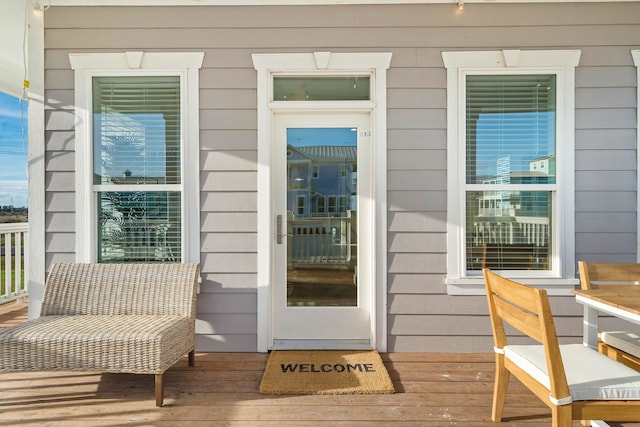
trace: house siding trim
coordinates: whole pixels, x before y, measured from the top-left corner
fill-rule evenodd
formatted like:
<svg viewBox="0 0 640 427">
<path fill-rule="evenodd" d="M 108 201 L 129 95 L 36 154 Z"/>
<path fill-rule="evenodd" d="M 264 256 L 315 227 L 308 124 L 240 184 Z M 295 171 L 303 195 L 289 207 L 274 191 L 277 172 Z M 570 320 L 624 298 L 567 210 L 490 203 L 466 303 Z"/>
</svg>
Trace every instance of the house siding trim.
<svg viewBox="0 0 640 427">
<path fill-rule="evenodd" d="M 250 6 L 273 5 L 325 5 L 394 4 L 455 4 L 458 0 L 48 0 L 47 4 L 53 6 L 155 6 L 192 5 L 203 6 L 207 5 L 214 6 Z M 505 3 L 559 3 L 559 0 L 491 0 L 492 4 Z M 635 2 L 639 0 L 563 0 L 562 3 L 614 2 Z M 464 3 L 486 3 L 488 0 L 465 0 Z M 38 0 L 39 7 L 43 7 L 44 0 Z"/>
<path fill-rule="evenodd" d="M 637 141 L 636 146 L 636 156 L 637 164 L 636 168 L 637 174 L 636 207 L 636 213 L 640 212 L 640 49 L 635 49 L 631 51 L 634 64 L 637 68 L 636 101 L 636 111 L 637 115 L 636 124 L 637 124 L 636 137 Z M 640 215 L 636 214 L 637 218 L 637 229 L 636 233 L 637 237 L 636 261 L 640 263 Z"/>
<path fill-rule="evenodd" d="M 42 244 L 32 244 L 36 242 L 46 242 L 46 216 L 45 177 L 46 173 L 45 148 L 45 76 L 44 33 L 44 15 L 42 11 L 34 10 L 28 14 L 28 68 L 29 88 L 27 95 L 29 100 L 28 107 L 28 189 L 29 235 L 30 242 L 27 268 L 29 280 L 28 287 L 29 297 L 28 318 L 33 319 L 39 317 L 44 288 L 46 273 L 46 261 L 45 250 Z"/>
</svg>

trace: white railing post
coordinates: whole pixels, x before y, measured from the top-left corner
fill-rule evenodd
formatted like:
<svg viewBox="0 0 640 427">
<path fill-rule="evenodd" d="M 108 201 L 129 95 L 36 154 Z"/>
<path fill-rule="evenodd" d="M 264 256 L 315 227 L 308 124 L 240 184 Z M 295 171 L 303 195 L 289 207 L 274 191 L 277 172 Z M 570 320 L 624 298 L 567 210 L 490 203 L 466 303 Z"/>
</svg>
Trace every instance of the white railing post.
<svg viewBox="0 0 640 427">
<path fill-rule="evenodd" d="M 4 242 L 1 250 L 4 261 L 0 266 L 0 270 L 4 273 L 4 280 L 1 284 L 2 290 L 0 293 L 0 303 L 16 300 L 21 300 L 27 296 L 28 270 L 28 260 L 26 256 L 28 253 L 28 223 L 5 223 L 0 225 L 0 236 Z"/>
</svg>

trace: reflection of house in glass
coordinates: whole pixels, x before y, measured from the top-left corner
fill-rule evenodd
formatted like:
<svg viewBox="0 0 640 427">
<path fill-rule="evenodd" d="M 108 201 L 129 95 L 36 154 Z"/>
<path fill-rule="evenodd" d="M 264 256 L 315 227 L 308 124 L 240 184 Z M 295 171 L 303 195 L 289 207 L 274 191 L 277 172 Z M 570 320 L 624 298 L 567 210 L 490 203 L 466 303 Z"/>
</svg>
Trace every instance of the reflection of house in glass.
<svg viewBox="0 0 640 427">
<path fill-rule="evenodd" d="M 287 148 L 287 193 L 288 233 L 292 236 L 288 250 L 290 268 L 354 268 L 356 260 L 356 250 L 357 240 L 355 223 L 357 216 L 357 145 L 306 145 L 294 146 L 290 144 Z"/>
<path fill-rule="evenodd" d="M 547 269 L 549 262 L 549 246 L 551 206 L 551 200 L 549 191 L 523 191 L 521 186 L 518 190 L 499 190 L 471 192 L 469 202 L 477 205 L 477 212 L 468 225 L 468 264 L 470 270 L 485 267 L 508 270 L 533 269 Z M 549 184 L 555 182 L 555 156 L 551 155 L 528 161 L 529 171 L 511 171 L 511 158 L 504 157 L 497 160 L 497 172 L 495 176 L 483 179 L 482 183 L 497 185 L 506 184 L 515 186 L 524 185 Z"/>
<path fill-rule="evenodd" d="M 325 217 L 347 217 L 347 212 L 357 210 L 356 202 L 357 180 L 356 176 L 357 154 L 357 146 L 306 146 L 294 147 L 290 145 L 287 147 L 288 169 L 288 187 L 287 206 L 294 218 Z"/>
<path fill-rule="evenodd" d="M 180 192 L 150 191 L 145 192 L 139 191 L 110 191 L 100 193 L 98 208 L 101 226 L 98 234 L 100 251 L 99 258 L 101 262 L 157 262 L 176 261 L 180 259 Z"/>
</svg>

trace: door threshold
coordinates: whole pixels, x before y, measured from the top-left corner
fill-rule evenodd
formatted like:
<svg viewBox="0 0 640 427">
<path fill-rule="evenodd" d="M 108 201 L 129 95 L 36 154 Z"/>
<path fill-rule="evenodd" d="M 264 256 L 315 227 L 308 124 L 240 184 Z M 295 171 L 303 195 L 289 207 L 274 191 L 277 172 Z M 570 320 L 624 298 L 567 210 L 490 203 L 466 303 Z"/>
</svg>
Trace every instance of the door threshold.
<svg viewBox="0 0 640 427">
<path fill-rule="evenodd" d="M 342 340 L 320 339 L 307 340 L 303 339 L 275 339 L 272 348 L 274 350 L 369 350 L 373 349 L 370 340 L 366 339 Z"/>
</svg>

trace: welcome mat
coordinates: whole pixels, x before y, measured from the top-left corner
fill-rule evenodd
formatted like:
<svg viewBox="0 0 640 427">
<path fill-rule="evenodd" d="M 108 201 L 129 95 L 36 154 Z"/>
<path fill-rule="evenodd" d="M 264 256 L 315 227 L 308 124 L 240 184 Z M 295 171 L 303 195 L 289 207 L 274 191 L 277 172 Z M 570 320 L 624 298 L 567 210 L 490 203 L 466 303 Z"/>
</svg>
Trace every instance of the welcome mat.
<svg viewBox="0 0 640 427">
<path fill-rule="evenodd" d="M 395 390 L 380 356 L 376 351 L 345 351 L 339 350 L 303 351 L 276 350 L 271 352 L 262 380 L 259 391 L 264 394 L 274 394 L 279 395 L 288 394 L 297 395 L 320 394 L 357 394 L 394 393 Z"/>
</svg>

